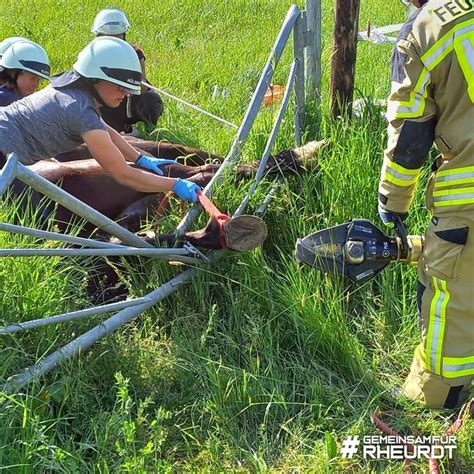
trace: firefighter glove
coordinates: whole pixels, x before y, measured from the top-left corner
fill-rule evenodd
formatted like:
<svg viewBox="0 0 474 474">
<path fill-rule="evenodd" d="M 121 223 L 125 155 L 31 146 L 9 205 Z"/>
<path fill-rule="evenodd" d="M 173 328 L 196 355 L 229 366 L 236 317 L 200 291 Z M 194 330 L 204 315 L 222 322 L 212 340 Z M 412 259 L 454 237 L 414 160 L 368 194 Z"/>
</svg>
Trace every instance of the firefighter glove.
<svg viewBox="0 0 474 474">
<path fill-rule="evenodd" d="M 408 213 L 398 213 L 394 212 L 384 209 L 379 205 L 378 208 L 378 213 L 380 218 L 385 225 L 393 227 L 398 217 L 400 218 L 402 222 L 404 222 L 408 216 Z"/>
</svg>

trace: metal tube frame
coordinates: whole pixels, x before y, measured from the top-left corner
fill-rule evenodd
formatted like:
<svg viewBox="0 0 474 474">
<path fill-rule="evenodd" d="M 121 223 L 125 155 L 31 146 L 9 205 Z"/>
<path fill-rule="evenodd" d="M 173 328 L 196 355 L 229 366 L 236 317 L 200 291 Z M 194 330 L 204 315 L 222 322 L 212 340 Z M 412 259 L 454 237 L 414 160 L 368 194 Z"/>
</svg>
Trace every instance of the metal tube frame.
<svg viewBox="0 0 474 474">
<path fill-rule="evenodd" d="M 263 176 L 263 172 L 284 114 L 287 109 L 291 92 L 294 85 L 297 98 L 295 122 L 301 128 L 304 115 L 304 95 L 302 91 L 304 84 L 304 72 L 302 76 L 302 51 L 304 46 L 305 15 L 294 4 L 289 10 L 255 90 L 241 125 L 226 158 L 216 174 L 203 191 L 207 196 L 215 184 L 221 181 L 224 169 L 237 163 L 242 149 L 261 105 L 264 94 L 292 30 L 296 30 L 293 47 L 295 58 L 290 71 L 281 107 L 266 146 L 255 180 L 246 196 L 235 212 L 235 217 L 244 211 L 250 197 Z M 161 286 L 144 297 L 133 300 L 101 306 L 27 322 L 12 324 L 0 329 L 0 334 L 8 334 L 49 324 L 72 320 L 109 312 L 120 309 L 117 313 L 46 357 L 20 374 L 11 377 L 2 388 L 7 391 L 14 390 L 50 371 L 61 362 L 71 358 L 90 347 L 96 342 L 133 319 L 174 292 L 185 283 L 191 280 L 197 273 L 197 268 L 190 268 Z M 185 217 L 175 231 L 182 235 L 201 210 L 196 205 Z M 29 184 L 37 185 L 36 181 L 24 170 L 24 166 L 9 159 L 10 169 L 18 166 L 20 170 L 19 177 Z M 120 233 L 122 237 L 110 231 L 116 231 L 115 226 L 96 218 L 100 227 L 117 236 L 128 244 L 130 236 Z M 260 213 L 264 212 L 280 184 L 276 184 L 272 188 L 258 209 Z M 223 255 L 224 251 L 209 251 L 205 257 L 210 261 L 216 261 Z M 4 178 L 0 172 L 0 196 L 4 185 L 2 181 L 10 179 L 10 174 L 5 174 Z M 300 145 L 301 133 L 299 128 L 295 139 Z M 113 252 L 117 249 L 104 249 L 102 251 Z M 298 19 L 301 23 L 298 27 Z"/>
<path fill-rule="evenodd" d="M 249 134 L 263 100 L 267 87 L 273 76 L 274 70 L 280 59 L 285 46 L 296 22 L 300 17 L 300 10 L 296 5 L 292 5 L 287 14 L 259 80 L 239 129 L 228 154 L 219 169 L 202 192 L 209 197 L 214 186 L 221 182 L 225 169 L 238 163 L 241 151 Z M 176 230 L 177 235 L 183 235 L 202 210 L 200 206 L 193 206 L 188 212 L 179 224 Z"/>
</svg>

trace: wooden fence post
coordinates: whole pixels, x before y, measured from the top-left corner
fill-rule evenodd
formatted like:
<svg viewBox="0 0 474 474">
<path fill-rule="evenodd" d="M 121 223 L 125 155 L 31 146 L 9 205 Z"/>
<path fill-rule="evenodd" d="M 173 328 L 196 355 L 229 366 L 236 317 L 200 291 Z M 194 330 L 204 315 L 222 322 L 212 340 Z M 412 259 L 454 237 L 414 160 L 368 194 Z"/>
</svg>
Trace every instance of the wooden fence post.
<svg viewBox="0 0 474 474">
<path fill-rule="evenodd" d="M 346 111 L 349 115 L 352 110 L 352 103 L 354 86 L 358 28 L 358 23 L 360 4 L 360 0 L 335 0 L 335 15 L 334 38 L 331 72 L 331 84 L 330 88 L 331 104 L 331 109 L 333 117 L 337 117 Z"/>
</svg>

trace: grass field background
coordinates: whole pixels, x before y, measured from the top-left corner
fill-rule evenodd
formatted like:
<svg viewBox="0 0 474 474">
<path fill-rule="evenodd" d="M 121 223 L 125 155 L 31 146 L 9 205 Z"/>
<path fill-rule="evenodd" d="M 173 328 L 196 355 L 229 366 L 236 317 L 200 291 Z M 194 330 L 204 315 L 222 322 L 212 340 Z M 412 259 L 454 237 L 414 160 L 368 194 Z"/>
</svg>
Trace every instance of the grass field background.
<svg viewBox="0 0 474 474">
<path fill-rule="evenodd" d="M 378 112 L 370 113 L 351 123 L 329 120 L 327 110 L 333 18 L 332 1 L 323 1 L 323 72 L 321 123 L 316 127 L 317 110 L 309 110 L 310 123 L 305 140 L 330 138 L 330 144 L 321 154 L 319 167 L 313 172 L 286 180 L 265 216 L 270 236 L 261 248 L 245 255 L 228 255 L 217 265 L 202 269 L 194 281 L 111 336 L 20 393 L 0 394 L 0 470 L 15 472 L 403 472 L 400 463 L 339 458 L 339 444 L 348 435 L 377 434 L 369 415 L 378 408 L 394 413 L 390 423 L 402 434 L 441 435 L 450 423 L 448 411 L 432 412 L 394 401 L 388 389 L 402 385 L 419 337 L 415 302 L 416 268 L 394 267 L 365 285 L 355 286 L 296 265 L 292 255 L 296 238 L 359 216 L 377 221 L 376 198 L 386 127 Z M 126 12 L 132 24 L 127 40 L 140 44 L 145 52 L 148 76 L 153 84 L 239 125 L 291 1 L 283 0 L 167 0 L 115 1 Z M 0 263 L 0 322 L 29 320 L 87 306 L 85 283 L 89 262 L 37 257 L 30 259 L 3 259 Z M 78 52 L 91 40 L 90 26 L 99 9 L 110 5 L 108 1 L 3 0 L 0 18 L 1 36 L 24 35 L 42 44 L 49 53 L 54 74 L 70 68 Z M 226 155 L 235 132 L 165 98 L 165 111 L 152 138 L 176 141 Z M 98 319 L 46 328 L 0 339 L 0 374 L 2 381 L 95 324 Z M 389 88 L 391 47 L 358 44 L 357 97 L 386 98 Z M 144 295 L 179 271 L 158 261 L 123 269 L 123 278 L 133 296 Z M 406 13 L 398 1 L 362 1 L 360 27 L 403 22 Z M 273 108 L 261 112 L 243 153 L 248 162 L 260 158 L 275 115 Z M 443 463 L 444 472 L 473 472 L 471 422 L 459 434 L 455 460 Z M 217 205 L 230 213 L 240 201 L 249 183 L 238 183 L 230 176 L 216 192 Z M 427 219 L 421 188 L 408 222 L 411 233 L 422 232 Z M 32 210 L 19 216 L 15 207 L 0 203 L 0 221 L 19 219 L 29 225 L 37 220 Z M 291 113 L 287 114 L 274 150 L 294 146 Z M 0 233 L 0 247 L 31 246 L 29 239 Z M 274 82 L 284 83 L 291 59 L 291 46 L 283 57 Z M 165 231 L 173 228 L 181 217 L 177 204 L 173 215 L 160 224 Z M 265 181 L 250 205 L 258 205 L 272 183 Z M 414 462 L 415 469 L 422 473 L 427 464 Z M 225 93 L 212 98 L 214 86 Z"/>
</svg>

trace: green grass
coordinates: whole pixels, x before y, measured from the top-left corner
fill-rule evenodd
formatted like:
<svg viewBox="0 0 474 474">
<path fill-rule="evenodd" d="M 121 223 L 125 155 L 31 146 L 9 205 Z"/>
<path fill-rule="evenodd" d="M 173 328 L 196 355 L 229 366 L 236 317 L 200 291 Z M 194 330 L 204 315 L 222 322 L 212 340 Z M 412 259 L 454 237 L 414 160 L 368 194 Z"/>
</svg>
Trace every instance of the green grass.
<svg viewBox="0 0 474 474">
<path fill-rule="evenodd" d="M 432 412 L 394 401 L 387 390 L 404 382 L 418 338 L 415 298 L 416 269 L 396 266 L 365 285 L 358 286 L 297 266 L 292 255 L 296 238 L 357 216 L 376 220 L 376 192 L 386 127 L 377 113 L 351 123 L 327 119 L 328 82 L 332 40 L 332 1 L 323 4 L 323 62 L 322 121 L 318 132 L 312 121 L 306 139 L 331 137 L 317 171 L 287 179 L 265 216 L 270 236 L 262 247 L 248 254 L 227 256 L 218 264 L 201 270 L 191 283 L 76 359 L 66 363 L 21 393 L 0 395 L 0 467 L 9 472 L 402 472 L 399 462 L 342 460 L 337 450 L 347 434 L 378 434 L 369 417 L 377 407 L 395 413 L 393 426 L 403 434 L 442 434 L 449 423 L 448 412 Z M 283 0 L 198 0 L 116 1 L 128 14 L 132 24 L 129 40 L 140 44 L 146 53 L 149 79 L 159 87 L 239 124 L 291 1 Z M 0 322 L 32 319 L 86 306 L 84 278 L 90 264 L 66 259 L 37 257 L 33 259 L 2 259 L 0 266 Z M 107 1 L 4 0 L 0 20 L 2 36 L 25 35 L 41 43 L 49 52 L 54 73 L 70 68 L 78 51 L 91 39 L 90 26 L 97 10 L 111 4 Z M 98 318 L 0 338 L 0 370 L 3 380 L 98 322 Z M 156 137 L 172 139 L 222 154 L 228 152 L 234 132 L 168 100 Z M 388 95 L 390 46 L 359 44 L 356 95 L 382 99 Z M 134 296 L 145 294 L 179 272 L 159 262 L 144 262 L 141 266 L 125 267 L 123 277 Z M 362 2 L 361 27 L 369 21 L 377 26 L 404 20 L 404 11 L 396 0 L 388 9 L 384 1 Z M 460 433 L 455 461 L 442 463 L 442 472 L 473 472 L 471 422 Z M 263 151 L 275 111 L 263 110 L 244 150 L 245 160 L 256 160 Z M 241 200 L 249 183 L 237 183 L 230 177 L 217 191 L 216 202 L 223 210 L 232 211 Z M 420 189 L 408 223 L 412 233 L 422 232 L 427 218 Z M 293 146 L 292 121 L 289 113 L 279 134 L 275 151 Z M 0 247 L 32 245 L 28 239 L 0 233 Z M 4 222 L 19 217 L 14 206 L 1 203 L 0 218 Z M 291 57 L 287 50 L 274 82 L 284 83 Z M 179 208 L 173 204 L 175 213 L 161 224 L 165 230 L 179 222 Z M 271 184 L 265 181 L 250 205 L 257 206 Z M 213 85 L 228 93 L 212 101 Z M 27 224 L 37 220 L 32 210 L 21 218 Z M 426 471 L 426 464 L 418 462 L 414 470 Z"/>
</svg>

